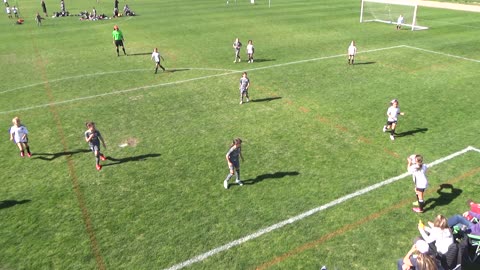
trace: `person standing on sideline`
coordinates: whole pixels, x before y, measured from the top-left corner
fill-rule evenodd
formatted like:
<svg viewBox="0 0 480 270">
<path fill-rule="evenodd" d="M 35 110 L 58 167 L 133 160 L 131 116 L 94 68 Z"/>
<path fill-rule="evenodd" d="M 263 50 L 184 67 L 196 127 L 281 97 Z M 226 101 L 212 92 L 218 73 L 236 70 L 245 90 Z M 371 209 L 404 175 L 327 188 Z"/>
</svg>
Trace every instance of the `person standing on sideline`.
<svg viewBox="0 0 480 270">
<path fill-rule="evenodd" d="M 415 155 L 415 162 L 412 162 L 410 158 L 408 161 L 407 168 L 409 173 L 411 173 L 413 177 L 415 185 L 415 191 L 418 203 L 415 205 L 417 206 L 412 209 L 414 212 L 421 213 L 424 211 L 425 202 L 424 201 L 424 193 L 428 185 L 428 180 L 426 176 L 427 170 L 427 165 L 423 163 L 423 157 L 420 155 Z"/>
<path fill-rule="evenodd" d="M 155 68 L 155 74 L 157 73 L 159 66 L 164 72 L 165 70 L 165 69 L 161 64 L 160 59 L 164 61 L 165 61 L 163 57 L 162 57 L 158 51 L 158 48 L 154 48 L 154 50 L 152 54 L 151 59 L 156 63 Z"/>
<path fill-rule="evenodd" d="M 240 49 L 241 51 L 242 44 L 239 39 L 240 38 L 236 38 L 233 44 L 233 47 L 235 52 L 235 56 L 234 63 L 236 63 L 238 59 L 238 63 L 239 62 L 241 62 L 240 53 Z"/>
<path fill-rule="evenodd" d="M 87 131 L 85 131 L 85 139 L 93 153 L 94 153 L 96 162 L 96 167 L 97 171 L 102 169 L 102 165 L 100 165 L 100 158 L 103 162 L 106 158 L 100 151 L 100 141 L 105 149 L 106 149 L 106 147 L 105 143 L 101 134 L 95 127 L 95 123 L 93 122 L 88 122 L 86 123 Z"/>
<path fill-rule="evenodd" d="M 347 55 L 348 53 L 348 63 L 352 65 L 354 64 L 354 59 L 357 52 L 357 49 L 355 45 L 355 43 L 352 39 L 350 46 L 349 44 Z"/>
<path fill-rule="evenodd" d="M 386 124 L 383 128 L 383 132 L 385 132 L 389 129 L 391 129 L 390 132 L 390 138 L 391 140 L 395 140 L 395 131 L 398 120 L 398 115 L 405 115 L 405 113 L 400 111 L 400 109 L 398 106 L 398 101 L 399 100 L 395 99 L 390 102 L 391 106 L 388 108 L 387 113 L 388 118 Z"/>
<path fill-rule="evenodd" d="M 253 58 L 254 50 L 253 41 L 251 40 L 249 40 L 248 43 L 247 47 L 246 47 L 248 59 L 248 63 L 253 63 Z"/>
<path fill-rule="evenodd" d="M 241 152 L 241 145 L 242 141 L 240 138 L 236 138 L 231 145 L 229 150 L 226 155 L 226 158 L 229 169 L 229 173 L 224 181 L 224 188 L 227 189 L 229 188 L 229 184 L 228 182 L 232 176 L 236 173 L 236 183 L 241 186 L 243 186 L 243 184 L 240 179 L 240 165 L 239 156 L 244 162 L 244 159 Z"/>
<path fill-rule="evenodd" d="M 125 55 L 127 55 L 124 46 L 124 39 L 123 34 L 117 25 L 114 25 L 113 32 L 112 31 L 113 41 L 114 45 L 116 46 L 117 56 L 119 56 L 119 46 L 121 46 L 123 51 Z"/>
<path fill-rule="evenodd" d="M 16 117 L 12 119 L 12 123 L 13 125 L 10 129 L 9 134 L 10 132 L 10 140 L 14 142 L 18 147 L 20 151 L 20 156 L 24 158 L 25 152 L 26 149 L 28 157 L 32 157 L 28 143 L 28 132 L 27 128 L 23 125 L 21 123 L 20 118 Z"/>
<path fill-rule="evenodd" d="M 240 93 L 240 104 L 243 104 L 243 98 L 246 97 L 246 102 L 249 102 L 249 99 L 248 90 L 250 86 L 250 81 L 248 77 L 247 76 L 247 72 L 243 72 L 242 76 L 240 79 L 240 83 L 239 87 Z"/>
<path fill-rule="evenodd" d="M 46 5 L 44 0 L 41 1 L 41 6 L 44 14 L 46 18 L 47 16 L 48 18 L 48 15 Z"/>
<path fill-rule="evenodd" d="M 404 17 L 400 14 L 397 20 L 396 30 L 400 30 L 402 25 L 404 21 Z"/>
</svg>

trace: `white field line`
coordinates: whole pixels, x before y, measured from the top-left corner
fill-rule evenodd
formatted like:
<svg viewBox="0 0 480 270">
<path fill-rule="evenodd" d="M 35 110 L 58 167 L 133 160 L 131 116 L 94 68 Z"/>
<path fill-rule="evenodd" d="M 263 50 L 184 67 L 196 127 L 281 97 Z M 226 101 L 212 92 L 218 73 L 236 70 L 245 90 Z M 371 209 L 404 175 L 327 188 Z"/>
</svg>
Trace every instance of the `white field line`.
<svg viewBox="0 0 480 270">
<path fill-rule="evenodd" d="M 0 114 L 6 114 L 16 112 L 48 107 L 49 106 L 53 106 L 96 98 L 105 96 L 114 95 L 143 90 L 151 88 L 167 86 L 179 84 L 216 77 L 234 74 L 239 73 L 265 69 L 275 68 L 284 66 L 328 59 L 340 57 L 345 57 L 345 54 L 340 54 L 338 55 L 328 56 L 297 61 L 267 66 L 263 67 L 253 68 L 240 71 L 236 70 L 232 70 L 224 73 L 193 78 L 189 79 L 166 83 L 163 83 L 151 85 L 116 91 L 100 94 L 95 95 L 76 98 L 68 100 L 55 102 L 44 104 L 21 108 L 16 109 L 8 111 L 1 111 Z M 368 53 L 399 48 L 406 46 L 404 45 L 400 45 L 396 46 L 382 48 L 369 50 L 367 50 L 359 53 Z M 71 77 L 72 78 L 77 78 L 81 76 Z M 97 75 L 102 75 L 102 73 L 97 73 Z M 104 74 L 110 74 L 109 72 Z M 62 80 L 61 78 L 56 80 Z M 51 83 L 52 81 L 48 81 Z"/>
<path fill-rule="evenodd" d="M 344 196 L 319 207 L 315 208 L 293 217 L 268 227 L 261 229 L 254 233 L 233 241 L 229 243 L 216 248 L 178 264 L 171 266 L 165 270 L 178 270 L 204 260 L 209 257 L 259 237 L 265 234 L 283 227 L 286 225 L 290 224 L 308 217 L 316 213 L 337 205 L 341 203 L 364 194 L 397 181 L 410 175 L 409 173 L 403 173 L 403 174 L 390 178 L 381 182 L 362 189 L 350 194 Z M 469 151 L 476 151 L 480 153 L 480 150 L 470 146 L 469 147 L 432 162 L 427 166 L 432 167 L 464 154 Z"/>
<path fill-rule="evenodd" d="M 431 50 L 415 47 L 413 46 L 403 45 L 403 47 L 422 51 L 434 54 L 442 55 L 445 56 L 459 59 L 473 62 L 480 63 L 480 60 L 463 57 L 446 53 L 439 52 Z"/>
<path fill-rule="evenodd" d="M 152 69 L 130 69 L 132 70 L 127 70 L 113 71 L 103 72 L 73 76 L 55 79 L 44 82 L 41 82 L 23 86 L 11 89 L 0 91 L 0 94 L 2 94 L 22 89 L 29 88 L 45 84 L 46 83 L 51 83 L 68 80 L 84 78 L 89 77 L 106 75 L 122 73 L 137 72 L 150 70 Z M 224 69 L 212 68 L 172 68 L 170 70 L 197 70 L 218 71 L 222 71 L 239 72 L 241 71 L 235 70 Z"/>
</svg>

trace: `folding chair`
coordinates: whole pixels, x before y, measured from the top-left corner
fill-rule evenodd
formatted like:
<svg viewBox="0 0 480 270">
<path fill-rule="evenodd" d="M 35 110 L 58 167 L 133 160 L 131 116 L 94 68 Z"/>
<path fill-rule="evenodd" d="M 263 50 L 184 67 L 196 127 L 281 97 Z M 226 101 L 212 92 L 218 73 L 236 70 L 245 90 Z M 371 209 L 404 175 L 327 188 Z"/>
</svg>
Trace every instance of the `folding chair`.
<svg viewBox="0 0 480 270">
<path fill-rule="evenodd" d="M 474 253 L 471 255 L 469 252 L 468 257 L 469 259 L 472 263 L 476 261 L 476 260 L 480 255 L 480 235 L 467 234 L 468 239 L 470 246 L 474 249 Z"/>
</svg>

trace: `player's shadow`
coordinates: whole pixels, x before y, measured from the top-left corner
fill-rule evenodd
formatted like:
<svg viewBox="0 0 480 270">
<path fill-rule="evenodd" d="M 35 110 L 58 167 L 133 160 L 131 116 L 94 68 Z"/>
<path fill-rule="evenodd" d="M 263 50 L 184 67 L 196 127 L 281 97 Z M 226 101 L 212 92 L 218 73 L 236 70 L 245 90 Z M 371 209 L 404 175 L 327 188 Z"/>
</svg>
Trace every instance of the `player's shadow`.
<svg viewBox="0 0 480 270">
<path fill-rule="evenodd" d="M 355 65 L 365 65 L 374 64 L 377 62 L 372 61 L 369 61 L 365 62 L 355 62 L 354 66 Z"/>
<path fill-rule="evenodd" d="M 33 158 L 35 159 L 39 159 L 49 161 L 51 161 L 59 157 L 66 156 L 70 156 L 75 154 L 82 153 L 91 152 L 91 150 L 83 149 L 77 149 L 75 150 L 63 152 L 53 153 L 32 153 Z"/>
<path fill-rule="evenodd" d="M 124 163 L 129 162 L 143 161 L 148 159 L 149 158 L 158 157 L 162 155 L 160 154 L 144 154 L 146 155 L 141 155 L 128 157 L 122 158 L 116 158 L 109 156 L 106 157 L 108 161 L 113 161 L 103 165 L 105 168 L 105 166 L 109 166 L 116 165 Z"/>
<path fill-rule="evenodd" d="M 129 53 L 128 56 L 139 56 L 146 55 L 150 55 L 153 53 L 151 52 L 147 52 L 143 53 Z"/>
<path fill-rule="evenodd" d="M 15 205 L 27 203 L 31 201 L 32 200 L 23 200 L 19 201 L 15 200 L 3 200 L 5 201 L 0 201 L 0 209 L 3 209 L 15 206 Z"/>
<path fill-rule="evenodd" d="M 296 176 L 300 174 L 300 173 L 296 171 L 293 171 L 289 172 L 280 172 L 270 173 L 259 175 L 256 178 L 244 180 L 241 181 L 246 185 L 252 185 L 260 182 L 264 180 L 271 179 L 275 179 L 282 178 L 288 176 Z"/>
<path fill-rule="evenodd" d="M 258 99 L 252 99 L 251 102 L 267 102 L 278 99 L 280 99 L 283 97 L 278 97 L 279 96 L 275 97 L 270 97 Z"/>
<path fill-rule="evenodd" d="M 403 132 L 397 133 L 395 133 L 397 137 L 413 136 L 414 135 L 417 133 L 424 133 L 428 131 L 428 128 L 416 128 L 416 129 Z"/>
<path fill-rule="evenodd" d="M 263 62 L 276 61 L 276 59 L 254 59 L 254 62 Z"/>
<path fill-rule="evenodd" d="M 176 72 L 187 71 L 191 69 L 186 68 L 181 68 L 175 69 L 175 68 L 173 69 L 166 69 L 165 72 L 173 73 Z"/>
<path fill-rule="evenodd" d="M 437 190 L 437 192 L 439 196 L 435 198 L 428 198 L 425 202 L 425 207 L 424 212 L 431 210 L 439 206 L 442 206 L 450 204 L 453 200 L 459 196 L 460 196 L 463 191 L 460 189 L 454 187 L 453 185 L 449 184 L 441 184 Z"/>
</svg>

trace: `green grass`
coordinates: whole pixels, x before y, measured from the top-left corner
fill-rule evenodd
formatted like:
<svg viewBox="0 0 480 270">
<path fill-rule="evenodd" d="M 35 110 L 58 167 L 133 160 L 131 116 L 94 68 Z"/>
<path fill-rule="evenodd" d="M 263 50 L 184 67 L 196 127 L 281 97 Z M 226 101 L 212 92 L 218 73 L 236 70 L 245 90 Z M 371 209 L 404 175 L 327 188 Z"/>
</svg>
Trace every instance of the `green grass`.
<svg viewBox="0 0 480 270">
<path fill-rule="evenodd" d="M 429 31 L 395 31 L 394 26 L 374 23 L 358 24 L 359 2 L 347 0 L 304 1 L 274 0 L 270 9 L 264 0 L 252 6 L 245 0 L 235 4 L 209 0 L 132 1 L 129 5 L 140 16 L 92 22 L 78 20 L 77 16 L 44 19 L 42 27 L 37 27 L 32 17 L 40 8 L 39 1 L 25 0 L 18 4 L 26 24 L 17 26 L 5 17 L 0 21 L 1 37 L 0 123 L 5 131 L 1 150 L 0 227 L 0 269 L 164 269 L 404 172 L 406 156 L 421 152 L 429 163 L 471 145 L 478 148 L 477 76 L 479 63 L 477 14 L 421 7 L 418 18 Z M 465 199 L 477 197 L 480 153 L 470 152 L 430 169 L 430 210 L 420 216 L 410 210 L 414 190 L 409 177 L 332 207 L 191 265 L 188 269 L 318 269 L 323 265 L 340 269 L 395 269 L 397 260 L 407 252 L 415 236 L 418 219 L 431 220 L 438 214 L 449 216 L 465 211 Z M 242 175 L 247 185 L 224 190 L 221 184 L 228 171 L 224 156 L 233 137 L 244 139 Z M 110 159 L 99 173 L 94 169 L 94 160 L 83 137 L 85 121 L 94 120 L 108 144 L 105 153 Z M 30 143 L 34 157 L 21 159 L 6 133 L 14 116 L 19 116 L 30 131 Z M 382 131 L 389 99 L 398 98 L 405 114 L 396 131 L 403 135 L 393 142 Z M 254 41 L 257 62 L 233 64 L 233 38 Z M 66 5 L 72 14 L 96 6 L 98 12 L 111 15 L 112 1 L 67 1 Z M 238 105 L 238 78 L 247 70 L 252 83 L 250 94 L 255 102 Z M 117 57 L 111 39 L 112 25 L 118 24 L 125 34 L 128 57 Z M 157 46 L 170 72 L 154 75 L 149 53 Z M 358 43 L 357 66 L 348 66 L 344 54 L 352 38 Z M 451 183 L 462 192 L 457 196 L 435 192 L 441 183 Z M 57 2 L 46 1 L 49 13 L 59 9 Z M 118 147 L 125 142 L 136 142 L 125 148 Z"/>
</svg>

